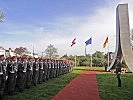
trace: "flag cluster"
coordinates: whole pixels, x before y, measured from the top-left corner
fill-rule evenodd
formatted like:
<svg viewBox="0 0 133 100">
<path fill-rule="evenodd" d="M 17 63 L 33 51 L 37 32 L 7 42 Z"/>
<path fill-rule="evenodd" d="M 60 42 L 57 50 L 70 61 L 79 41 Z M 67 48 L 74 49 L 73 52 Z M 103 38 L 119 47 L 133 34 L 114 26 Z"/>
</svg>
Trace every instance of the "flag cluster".
<svg viewBox="0 0 133 100">
<path fill-rule="evenodd" d="M 86 46 L 90 44 L 92 44 L 92 37 L 85 42 Z M 103 45 L 103 48 L 105 48 L 107 43 L 108 43 L 108 37 L 107 37 Z M 74 38 L 72 42 L 71 47 L 75 44 L 76 44 L 76 38 Z"/>
</svg>

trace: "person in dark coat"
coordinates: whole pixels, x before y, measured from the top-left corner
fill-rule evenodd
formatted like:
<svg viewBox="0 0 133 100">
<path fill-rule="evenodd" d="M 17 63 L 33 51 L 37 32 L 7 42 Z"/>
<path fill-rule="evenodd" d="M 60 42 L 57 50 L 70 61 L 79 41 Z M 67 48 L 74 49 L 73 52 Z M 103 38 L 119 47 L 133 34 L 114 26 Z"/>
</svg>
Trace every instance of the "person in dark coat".
<svg viewBox="0 0 133 100">
<path fill-rule="evenodd" d="M 5 88 L 6 76 L 6 72 L 5 67 L 6 67 L 3 62 L 4 58 L 3 60 L 3 57 L 0 57 L 0 100 L 3 98 L 3 93 Z"/>
<path fill-rule="evenodd" d="M 121 87 L 121 77 L 120 79 L 121 73 L 121 63 L 118 57 L 116 60 L 116 74 L 118 81 L 118 87 Z"/>
<path fill-rule="evenodd" d="M 39 61 L 38 60 L 40 59 L 36 58 L 35 59 L 35 60 L 33 64 L 33 74 L 32 79 L 33 77 L 32 81 L 34 86 L 36 86 L 38 81 L 39 73 Z"/>
<path fill-rule="evenodd" d="M 31 86 L 33 73 L 33 63 L 32 58 L 29 58 L 28 64 L 27 65 L 26 78 L 26 84 L 25 82 L 26 88 L 30 88 Z"/>
<path fill-rule="evenodd" d="M 47 75 L 48 71 L 47 73 L 48 69 L 47 59 L 44 59 L 43 66 L 43 82 L 45 82 L 47 78 Z"/>
<path fill-rule="evenodd" d="M 17 68 L 15 60 L 15 57 L 10 57 L 6 60 L 8 60 L 7 65 L 7 69 L 6 67 L 7 73 L 8 76 L 6 77 L 8 77 L 6 83 L 6 89 L 9 95 L 13 95 L 14 93 L 14 91 L 16 83 L 16 77 L 17 73 L 16 75 L 17 71 Z"/>
<path fill-rule="evenodd" d="M 25 84 L 26 78 L 26 72 L 27 66 L 27 62 L 26 58 L 23 58 L 22 56 L 21 61 L 18 61 L 18 66 L 17 79 L 17 83 L 16 84 L 19 92 L 23 92 Z"/>
<path fill-rule="evenodd" d="M 43 67 L 44 63 L 43 65 L 43 59 L 41 57 L 39 60 L 39 73 L 38 80 L 39 84 L 41 84 L 43 80 Z"/>
</svg>

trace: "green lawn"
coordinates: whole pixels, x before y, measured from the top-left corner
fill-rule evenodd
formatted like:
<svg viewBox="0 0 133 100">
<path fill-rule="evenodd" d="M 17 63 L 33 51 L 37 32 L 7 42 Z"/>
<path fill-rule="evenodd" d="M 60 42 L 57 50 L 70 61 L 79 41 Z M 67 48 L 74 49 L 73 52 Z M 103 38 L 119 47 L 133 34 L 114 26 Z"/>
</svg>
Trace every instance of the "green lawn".
<svg viewBox="0 0 133 100">
<path fill-rule="evenodd" d="M 51 79 L 46 82 L 42 84 L 40 84 L 35 87 L 34 86 L 30 89 L 25 89 L 23 93 L 17 93 L 16 95 L 10 96 L 6 96 L 5 95 L 4 100 L 49 100 L 55 95 L 65 86 L 73 79 L 79 75 L 82 71 L 87 69 L 92 70 L 101 70 L 105 68 L 103 67 L 75 67 L 73 72 L 71 72 L 67 74 L 61 76 L 57 78 Z M 99 91 L 100 96 L 100 100 L 133 100 L 133 94 L 132 96 L 133 90 L 133 74 L 131 73 L 121 75 L 122 81 L 122 88 L 118 88 L 117 85 L 117 79 L 115 74 L 111 74 L 110 72 L 98 72 L 97 75 Z"/>
<path fill-rule="evenodd" d="M 121 88 L 117 87 L 117 79 L 115 74 L 99 72 L 100 73 L 97 73 L 98 84 L 100 97 L 100 100 L 133 100 L 133 75 L 132 73 L 124 74 L 121 75 L 122 85 L 122 87 Z"/>
</svg>

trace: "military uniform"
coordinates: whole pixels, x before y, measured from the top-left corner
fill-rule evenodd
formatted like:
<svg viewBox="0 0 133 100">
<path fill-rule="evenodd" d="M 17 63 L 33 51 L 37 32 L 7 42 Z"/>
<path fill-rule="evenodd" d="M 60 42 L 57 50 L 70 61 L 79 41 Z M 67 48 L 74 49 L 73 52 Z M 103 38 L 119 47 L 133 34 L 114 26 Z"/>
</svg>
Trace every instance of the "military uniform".
<svg viewBox="0 0 133 100">
<path fill-rule="evenodd" d="M 32 82 L 33 80 L 33 85 L 36 86 L 38 81 L 39 71 L 39 63 L 37 59 L 36 60 L 33 64 L 33 78 Z"/>
<path fill-rule="evenodd" d="M 47 64 L 48 62 L 48 77 L 51 78 L 52 78 L 52 74 L 50 73 L 52 73 L 52 69 L 51 60 L 48 60 Z"/>
<path fill-rule="evenodd" d="M 4 98 L 3 97 L 3 93 L 5 88 L 6 76 L 6 70 L 5 69 L 6 65 L 5 67 L 1 58 L 0 65 L 0 99 Z"/>
<path fill-rule="evenodd" d="M 62 68 L 61 70 L 62 66 L 62 61 L 59 61 L 59 75 L 63 74 L 62 73 Z"/>
<path fill-rule="evenodd" d="M 9 95 L 13 95 L 15 87 L 16 81 L 16 73 L 17 69 L 16 71 L 16 66 L 15 62 L 11 60 L 12 59 L 14 58 L 11 58 L 7 63 L 7 75 L 8 75 L 6 83 L 6 88 Z"/>
<path fill-rule="evenodd" d="M 49 63 L 50 73 L 50 78 L 53 78 L 53 76 L 54 64 L 52 60 L 51 60 L 47 63 Z"/>
<path fill-rule="evenodd" d="M 43 65 L 43 82 L 47 80 L 45 79 L 48 79 L 48 66 L 47 59 L 45 59 Z"/>
<path fill-rule="evenodd" d="M 58 63 L 56 59 L 55 62 L 55 66 L 54 64 L 55 68 L 55 77 L 59 76 L 58 75 Z"/>
<path fill-rule="evenodd" d="M 23 60 L 18 62 L 18 66 L 17 79 L 17 83 L 16 84 L 19 91 L 19 92 L 23 92 L 24 86 L 25 86 L 26 76 L 27 62 L 26 60 Z"/>
<path fill-rule="evenodd" d="M 29 61 L 28 61 L 26 75 L 26 85 L 25 83 L 26 87 L 26 88 L 30 88 L 31 86 L 33 73 L 33 61 L 31 60 Z"/>
<path fill-rule="evenodd" d="M 39 84 L 41 84 L 43 80 L 43 64 L 44 66 L 42 59 L 40 59 L 39 66 L 39 75 L 38 80 Z"/>
<path fill-rule="evenodd" d="M 121 87 L 121 77 L 120 79 L 121 71 L 121 64 L 119 60 L 117 58 L 116 69 L 116 73 L 118 81 L 118 87 Z"/>
</svg>

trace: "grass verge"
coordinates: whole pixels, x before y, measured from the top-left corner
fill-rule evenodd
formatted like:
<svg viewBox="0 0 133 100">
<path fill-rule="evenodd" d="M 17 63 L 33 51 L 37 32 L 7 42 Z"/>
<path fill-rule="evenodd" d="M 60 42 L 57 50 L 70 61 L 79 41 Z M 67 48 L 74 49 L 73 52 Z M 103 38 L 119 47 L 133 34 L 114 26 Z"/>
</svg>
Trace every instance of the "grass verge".
<svg viewBox="0 0 133 100">
<path fill-rule="evenodd" d="M 122 86 L 121 88 L 117 87 L 117 79 L 115 74 L 108 73 L 102 72 L 98 72 L 97 75 L 98 84 L 100 97 L 100 100 L 133 100 L 133 94 L 132 96 L 133 92 L 133 74 L 131 73 L 122 74 L 121 77 L 122 82 Z"/>
</svg>

